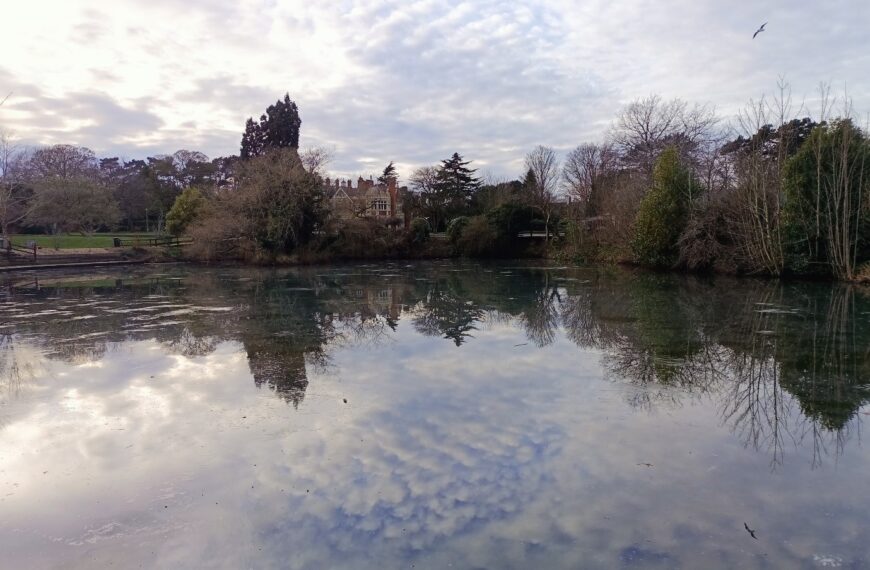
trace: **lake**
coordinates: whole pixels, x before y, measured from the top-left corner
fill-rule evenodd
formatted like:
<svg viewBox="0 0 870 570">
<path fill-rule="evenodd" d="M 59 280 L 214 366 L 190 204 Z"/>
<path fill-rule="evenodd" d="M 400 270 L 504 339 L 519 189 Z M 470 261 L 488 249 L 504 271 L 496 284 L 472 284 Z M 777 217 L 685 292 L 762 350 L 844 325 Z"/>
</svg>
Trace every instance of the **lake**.
<svg viewBox="0 0 870 570">
<path fill-rule="evenodd" d="M 870 289 L 838 284 L 681 276 L 608 268 L 571 268 L 516 262 L 482 264 L 446 261 L 274 269 L 143 266 L 81 272 L 4 275 L 0 315 L 0 551 L 6 568 L 686 568 L 865 568 L 870 566 L 870 452 L 863 442 L 870 411 Z"/>
</svg>

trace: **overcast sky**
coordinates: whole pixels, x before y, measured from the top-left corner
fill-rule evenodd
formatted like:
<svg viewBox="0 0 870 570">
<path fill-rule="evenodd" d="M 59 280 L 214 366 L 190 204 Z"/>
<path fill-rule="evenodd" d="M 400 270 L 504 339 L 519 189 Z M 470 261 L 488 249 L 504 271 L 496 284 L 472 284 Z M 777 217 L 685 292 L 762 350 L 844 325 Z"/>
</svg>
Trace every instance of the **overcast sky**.
<svg viewBox="0 0 870 570">
<path fill-rule="evenodd" d="M 73 143 L 90 147 L 100 154 L 135 158 L 187 148 L 215 156 L 237 153 L 245 118 L 258 115 L 287 91 L 301 108 L 301 146 L 330 145 L 335 151 L 331 171 L 344 175 L 377 173 L 391 159 L 405 177 L 414 166 L 433 163 L 457 151 L 494 176 L 518 176 L 524 153 L 538 143 L 564 151 L 585 141 L 600 141 L 618 109 L 631 100 L 653 93 L 713 104 L 726 119 L 750 98 L 774 91 L 780 74 L 790 81 L 797 104 L 806 99 L 811 108 L 819 81 L 829 82 L 840 92 L 845 84 L 859 112 L 870 110 L 870 1 L 573 0 L 552 1 L 310 0 L 29 0 L 4 3 L 0 10 L 0 96 L 14 92 L 0 111 L 0 126 L 27 144 Z M 766 20 L 768 29 L 753 41 L 752 32 Z"/>
</svg>

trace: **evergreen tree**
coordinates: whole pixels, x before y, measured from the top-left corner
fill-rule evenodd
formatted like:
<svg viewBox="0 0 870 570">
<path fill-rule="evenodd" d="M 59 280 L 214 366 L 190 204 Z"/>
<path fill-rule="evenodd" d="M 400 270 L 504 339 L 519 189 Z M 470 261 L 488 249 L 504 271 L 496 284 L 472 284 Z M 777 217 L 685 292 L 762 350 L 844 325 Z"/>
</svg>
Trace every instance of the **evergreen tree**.
<svg viewBox="0 0 870 570">
<path fill-rule="evenodd" d="M 390 162 L 385 168 L 382 174 L 378 177 L 377 182 L 386 186 L 390 180 L 398 180 L 397 171 L 392 160 Z"/>
<path fill-rule="evenodd" d="M 432 182 L 422 187 L 421 196 L 435 231 L 443 231 L 449 221 L 456 216 L 466 213 L 469 208 L 471 198 L 479 187 L 481 182 L 473 175 L 476 170 L 467 168 L 471 161 L 463 161 L 459 153 L 454 153 L 451 158 L 444 160 L 435 172 Z"/>
<path fill-rule="evenodd" d="M 867 197 L 870 192 L 870 139 L 849 119 L 839 119 L 831 123 L 816 126 L 807 140 L 787 163 L 783 173 L 783 183 L 785 194 L 783 213 L 783 226 L 786 237 L 787 267 L 793 271 L 804 273 L 819 272 L 831 273 L 841 279 L 853 279 L 858 263 L 870 258 L 870 213 L 867 208 Z"/>
<path fill-rule="evenodd" d="M 529 168 L 522 182 L 522 188 L 524 196 L 534 196 L 535 193 L 538 186 L 538 182 L 533 169 Z"/>
<path fill-rule="evenodd" d="M 691 173 L 680 160 L 679 151 L 676 147 L 670 146 L 662 152 L 655 164 L 652 187 L 641 203 L 635 222 L 632 248 L 638 261 L 647 265 L 662 267 L 671 267 L 677 262 L 678 240 L 687 223 L 691 201 L 700 190 Z"/>
<path fill-rule="evenodd" d="M 201 213 L 205 205 L 205 198 L 197 188 L 191 187 L 184 190 L 176 199 L 172 207 L 169 211 L 166 217 L 166 228 L 169 233 L 177 236 L 182 234 Z"/>
<path fill-rule="evenodd" d="M 437 191 L 450 200 L 458 203 L 467 202 L 479 187 L 481 182 L 474 175 L 476 169 L 466 168 L 470 161 L 463 161 L 459 153 L 454 153 L 451 158 L 444 160 L 439 168 L 435 184 Z"/>
<path fill-rule="evenodd" d="M 262 129 L 259 123 L 254 122 L 253 118 L 248 118 L 245 126 L 245 130 L 242 136 L 240 155 L 242 159 L 248 159 L 262 154 L 265 146 L 265 142 Z"/>
<path fill-rule="evenodd" d="M 760 127 L 757 132 L 748 137 L 741 135 L 722 146 L 721 151 L 722 155 L 745 154 L 756 152 L 768 159 L 774 159 L 793 156 L 810 136 L 812 132 L 819 124 L 807 117 L 802 119 L 794 119 L 775 128 L 770 124 L 766 124 Z"/>
<path fill-rule="evenodd" d="M 297 104 L 289 98 L 289 94 L 285 94 L 285 98 L 269 106 L 257 123 L 250 117 L 246 122 L 245 131 L 242 137 L 240 154 L 243 159 L 247 159 L 264 154 L 268 150 L 276 148 L 292 148 L 297 149 L 299 145 L 299 133 L 301 125 Z"/>
</svg>

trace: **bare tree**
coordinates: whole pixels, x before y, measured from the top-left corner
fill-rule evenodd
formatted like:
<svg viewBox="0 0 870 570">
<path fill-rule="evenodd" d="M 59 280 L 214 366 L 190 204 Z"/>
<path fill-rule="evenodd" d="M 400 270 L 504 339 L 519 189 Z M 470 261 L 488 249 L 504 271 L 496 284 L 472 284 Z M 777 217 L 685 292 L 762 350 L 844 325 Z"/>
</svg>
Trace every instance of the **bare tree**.
<svg viewBox="0 0 870 570">
<path fill-rule="evenodd" d="M 182 149 L 175 152 L 172 156 L 172 161 L 177 170 L 180 172 L 187 170 L 192 165 L 198 163 L 204 163 L 209 161 L 209 158 L 204 153 L 197 151 L 193 151 Z"/>
<path fill-rule="evenodd" d="M 862 219 L 866 217 L 866 197 L 870 189 L 870 151 L 866 137 L 852 121 L 852 103 L 847 94 L 843 94 L 841 115 L 835 119 L 828 121 L 828 109 L 833 105 L 827 85 L 821 85 L 820 89 L 821 113 L 819 124 L 811 138 L 813 159 L 815 163 L 815 239 L 810 241 L 822 241 L 833 274 L 842 279 L 854 279 L 857 269 L 859 237 Z"/>
<path fill-rule="evenodd" d="M 420 215 L 424 216 L 432 228 L 440 228 L 446 217 L 446 205 L 445 200 L 438 191 L 438 168 L 434 166 L 423 166 L 414 170 L 408 180 L 411 193 L 405 200 L 406 207 L 409 206 Z"/>
<path fill-rule="evenodd" d="M 11 175 L 11 169 L 16 155 L 18 154 L 16 146 L 13 141 L 13 137 L 8 132 L 0 131 L 0 179 L 7 180 Z"/>
<path fill-rule="evenodd" d="M 33 202 L 26 215 L 28 222 L 50 228 L 52 232 L 79 231 L 85 233 L 91 233 L 104 226 L 112 227 L 119 221 L 120 213 L 112 188 L 101 180 L 98 163 L 94 153 L 88 148 L 69 145 L 55 145 L 35 150 L 28 158 L 23 169 L 23 179 L 34 189 Z"/>
<path fill-rule="evenodd" d="M 569 195 L 584 203 L 588 204 L 594 190 L 601 180 L 615 165 L 618 159 L 617 153 L 611 144 L 584 143 L 569 152 L 566 158 L 563 170 L 563 176 Z"/>
<path fill-rule="evenodd" d="M 77 177 L 96 178 L 98 171 L 98 164 L 95 154 L 89 149 L 85 147 L 78 147 L 71 145 L 60 144 L 38 149 L 32 153 L 27 162 L 26 174 L 30 179 L 59 178 L 63 179 Z"/>
<path fill-rule="evenodd" d="M 120 211 L 110 189 L 91 179 L 80 177 L 48 178 L 39 182 L 34 200 L 34 204 L 28 215 L 27 219 L 32 223 L 51 228 L 53 233 L 76 231 L 86 234 L 91 234 L 101 227 L 113 227 L 120 220 Z"/>
<path fill-rule="evenodd" d="M 410 187 L 413 191 L 420 192 L 432 192 L 437 181 L 437 167 L 433 166 L 424 166 L 414 170 L 409 180 Z"/>
<path fill-rule="evenodd" d="M 549 147 L 538 145 L 525 156 L 525 167 L 533 176 L 533 182 L 531 190 L 533 203 L 541 212 L 544 217 L 546 239 L 549 240 L 549 226 L 556 199 L 556 195 L 560 173 L 559 168 L 559 162 L 553 149 Z"/>
<path fill-rule="evenodd" d="M 3 236 L 7 235 L 11 225 L 21 221 L 26 218 L 32 208 L 32 191 L 19 183 L 18 176 L 25 154 L 17 149 L 8 133 L 0 132 L 0 228 Z"/>
<path fill-rule="evenodd" d="M 332 148 L 320 146 L 318 147 L 308 147 L 300 153 L 300 161 L 308 173 L 323 176 L 327 165 L 333 160 L 334 152 Z"/>
<path fill-rule="evenodd" d="M 718 120 L 712 107 L 698 104 L 691 106 L 678 98 L 666 101 L 656 94 L 651 96 L 633 101 L 620 112 L 610 132 L 610 138 L 627 165 L 651 174 L 657 156 L 667 146 L 673 145 L 678 148 L 683 159 L 689 159 L 690 164 L 696 162 L 698 151 L 715 139 L 715 130 Z"/>
<path fill-rule="evenodd" d="M 788 156 L 789 141 L 779 141 L 771 152 L 768 141 L 754 135 L 776 123 L 780 132 L 787 132 L 782 127 L 793 117 L 790 87 L 782 78 L 778 84 L 779 94 L 771 100 L 764 97 L 756 101 L 752 100 L 737 116 L 737 130 L 750 142 L 744 152 L 738 155 L 735 161 L 735 185 L 726 213 L 728 220 L 729 231 L 743 265 L 752 272 L 759 272 L 777 275 L 783 271 L 785 263 L 784 238 L 781 225 L 781 216 L 783 203 L 782 176 Z"/>
</svg>

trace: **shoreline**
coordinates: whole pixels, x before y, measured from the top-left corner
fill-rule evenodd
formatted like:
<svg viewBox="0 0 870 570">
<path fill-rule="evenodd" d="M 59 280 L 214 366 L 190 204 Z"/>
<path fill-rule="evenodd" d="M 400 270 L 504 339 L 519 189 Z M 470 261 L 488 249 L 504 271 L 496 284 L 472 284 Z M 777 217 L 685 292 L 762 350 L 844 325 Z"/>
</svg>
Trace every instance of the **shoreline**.
<svg viewBox="0 0 870 570">
<path fill-rule="evenodd" d="M 63 262 L 52 256 L 52 262 L 12 265 L 0 265 L 0 273 L 9 274 L 48 270 L 79 269 L 91 267 L 107 267 L 133 265 L 181 264 L 208 267 L 220 266 L 262 268 L 286 268 L 322 266 L 326 267 L 339 264 L 355 264 L 397 262 L 416 262 L 458 260 L 484 262 L 503 262 L 519 260 L 531 260 L 580 268 L 585 267 L 616 268 L 653 274 L 673 274 L 707 278 L 725 277 L 746 280 L 772 280 L 787 283 L 793 282 L 838 283 L 854 285 L 870 286 L 870 279 L 842 280 L 830 276 L 791 274 L 783 275 L 747 274 L 650 267 L 629 261 L 595 261 L 580 263 L 561 259 L 557 256 L 464 257 L 459 255 L 410 255 L 359 257 L 324 257 L 303 255 L 300 259 L 297 255 L 275 260 L 255 261 L 240 259 L 203 260 L 187 257 L 172 257 L 161 251 L 146 257 L 107 260 L 104 256 L 97 256 L 92 260 L 82 260 L 80 255 L 86 255 L 85 250 L 68 255 L 77 261 Z"/>
</svg>

